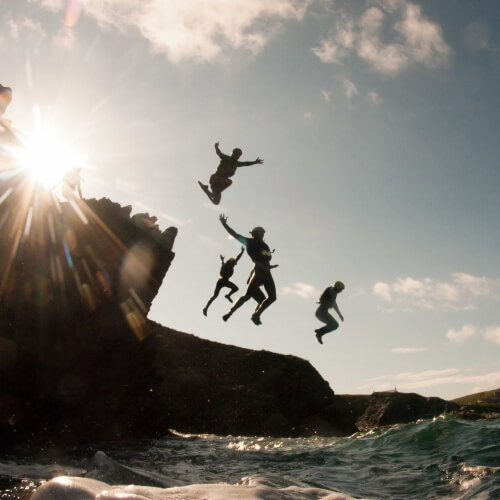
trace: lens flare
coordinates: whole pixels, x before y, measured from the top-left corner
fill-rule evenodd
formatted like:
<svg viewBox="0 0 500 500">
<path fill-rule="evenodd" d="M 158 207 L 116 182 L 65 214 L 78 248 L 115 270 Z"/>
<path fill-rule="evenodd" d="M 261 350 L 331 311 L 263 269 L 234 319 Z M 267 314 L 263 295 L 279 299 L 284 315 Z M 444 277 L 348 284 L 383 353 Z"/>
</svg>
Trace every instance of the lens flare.
<svg viewBox="0 0 500 500">
<path fill-rule="evenodd" d="M 51 129 L 40 129 L 24 141 L 24 145 L 18 150 L 18 155 L 20 162 L 31 174 L 35 178 L 48 189 L 54 188 L 57 184 L 61 182 L 67 172 L 75 167 L 81 167 L 85 161 L 84 157 L 77 154 L 69 145 L 58 138 L 55 130 Z"/>
</svg>

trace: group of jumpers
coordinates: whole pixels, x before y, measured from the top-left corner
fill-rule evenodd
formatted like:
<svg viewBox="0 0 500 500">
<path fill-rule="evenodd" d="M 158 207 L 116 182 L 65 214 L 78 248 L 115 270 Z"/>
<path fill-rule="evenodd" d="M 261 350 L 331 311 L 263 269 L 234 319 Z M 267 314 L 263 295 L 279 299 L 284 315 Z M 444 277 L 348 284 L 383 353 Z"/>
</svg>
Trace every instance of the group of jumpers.
<svg viewBox="0 0 500 500">
<path fill-rule="evenodd" d="M 231 258 L 226 261 L 222 255 L 220 256 L 222 263 L 220 270 L 220 277 L 217 282 L 213 296 L 209 299 L 202 313 L 207 316 L 209 306 L 217 297 L 222 289 L 227 287 L 230 291 L 224 296 L 232 303 L 232 295 L 238 291 L 238 287 L 230 279 L 234 272 L 234 268 L 240 259 L 245 249 L 255 265 L 247 282 L 247 290 L 223 317 L 224 322 L 228 320 L 236 310 L 253 297 L 257 305 L 251 317 L 252 322 L 257 325 L 261 325 L 261 315 L 276 299 L 276 287 L 271 273 L 272 269 L 279 266 L 271 264 L 272 252 L 264 240 L 265 229 L 259 226 L 253 228 L 250 232 L 251 237 L 241 235 L 228 225 L 226 215 L 221 214 L 219 220 L 228 233 L 243 245 L 240 252 L 235 258 Z M 215 151 L 221 160 L 216 171 L 209 179 L 210 188 L 199 181 L 200 186 L 213 204 L 219 205 L 222 192 L 232 184 L 231 178 L 239 167 L 262 164 L 263 160 L 259 157 L 253 161 L 238 161 L 242 154 L 242 149 L 234 148 L 230 156 L 221 152 L 219 142 L 215 142 Z M 321 295 L 318 301 L 318 305 L 315 315 L 325 325 L 315 330 L 316 337 L 319 343 L 323 344 L 322 337 L 326 334 L 337 329 L 339 324 L 329 311 L 332 307 L 337 313 L 342 321 L 344 320 L 336 302 L 337 295 L 346 287 L 341 281 L 336 281 L 333 285 L 326 288 Z M 67 191 L 75 191 L 81 196 L 79 169 L 72 169 L 65 177 L 64 181 Z M 0 84 L 0 120 L 12 99 L 12 89 Z M 261 289 L 265 290 L 267 297 Z"/>
<path fill-rule="evenodd" d="M 261 315 L 276 299 L 276 287 L 271 273 L 272 269 L 279 266 L 271 264 L 272 252 L 264 240 L 265 229 L 259 226 L 253 228 L 250 232 L 251 237 L 241 235 L 228 225 L 226 215 L 221 214 L 219 220 L 228 233 L 243 245 L 240 252 L 236 257 L 225 260 L 224 256 L 220 256 L 222 263 L 220 270 L 220 276 L 212 296 L 208 301 L 202 312 L 207 317 L 208 308 L 217 297 L 222 289 L 226 287 L 231 291 L 225 296 L 232 303 L 231 296 L 238 291 L 238 287 L 230 279 L 234 272 L 234 268 L 240 259 L 245 248 L 254 265 L 253 269 L 247 283 L 246 291 L 222 318 L 226 322 L 238 308 L 252 298 L 256 301 L 257 305 L 251 317 L 252 322 L 257 325 L 261 325 Z M 213 204 L 219 205 L 222 192 L 232 184 L 231 178 L 236 172 L 237 168 L 263 163 L 262 159 L 258 157 L 255 161 L 239 161 L 243 151 L 239 148 L 234 148 L 230 156 L 222 153 L 219 147 L 219 142 L 215 142 L 215 151 L 221 160 L 216 171 L 209 179 L 210 188 L 198 180 L 199 185 Z M 328 286 L 319 297 L 317 309 L 315 315 L 325 325 L 315 330 L 316 337 L 319 343 L 323 344 L 322 336 L 339 328 L 337 320 L 328 311 L 333 308 L 343 322 L 344 320 L 336 301 L 337 295 L 343 291 L 346 286 L 340 281 L 336 281 L 332 286 Z M 263 287 L 267 295 L 262 292 Z"/>
</svg>

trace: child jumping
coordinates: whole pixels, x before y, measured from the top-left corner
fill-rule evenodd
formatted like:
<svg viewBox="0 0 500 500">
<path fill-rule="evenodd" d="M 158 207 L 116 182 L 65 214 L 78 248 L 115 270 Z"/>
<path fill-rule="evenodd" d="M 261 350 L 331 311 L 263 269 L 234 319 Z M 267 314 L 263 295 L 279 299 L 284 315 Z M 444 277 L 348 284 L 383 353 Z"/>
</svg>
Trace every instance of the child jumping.
<svg viewBox="0 0 500 500">
<path fill-rule="evenodd" d="M 220 255 L 220 257 L 222 264 L 220 270 L 220 277 L 216 284 L 215 290 L 213 296 L 209 300 L 203 310 L 203 314 L 207 317 L 207 312 L 210 305 L 217 297 L 221 289 L 225 287 L 229 287 L 230 291 L 225 297 L 231 302 L 233 302 L 230 296 L 238 291 L 238 286 L 233 283 L 228 279 L 234 274 L 234 268 L 241 257 L 244 251 L 244 247 L 241 247 L 241 251 L 235 258 L 231 258 L 226 261 L 224 260 L 224 256 Z"/>
<path fill-rule="evenodd" d="M 257 164 L 262 164 L 263 160 L 258 157 L 255 161 L 238 161 L 242 154 L 242 150 L 238 148 L 233 149 L 230 157 L 219 150 L 219 142 L 215 142 L 215 150 L 220 159 L 220 162 L 215 173 L 211 176 L 209 181 L 211 189 L 211 192 L 208 187 L 208 186 L 199 181 L 198 182 L 203 191 L 205 192 L 214 205 L 219 205 L 221 198 L 221 193 L 232 184 L 232 180 L 230 178 L 235 174 L 237 167 L 249 166 Z"/>
</svg>

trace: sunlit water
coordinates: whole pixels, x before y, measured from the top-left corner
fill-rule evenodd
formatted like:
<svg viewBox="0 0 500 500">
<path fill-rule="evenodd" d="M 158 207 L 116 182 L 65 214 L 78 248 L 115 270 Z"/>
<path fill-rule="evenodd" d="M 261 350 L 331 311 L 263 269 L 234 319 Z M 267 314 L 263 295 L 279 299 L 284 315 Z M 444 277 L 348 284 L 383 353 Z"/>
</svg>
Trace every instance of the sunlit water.
<svg viewBox="0 0 500 500">
<path fill-rule="evenodd" d="M 467 421 L 445 417 L 434 420 L 382 429 L 345 438 L 274 439 L 262 437 L 220 437 L 209 435 L 178 435 L 169 439 L 113 445 L 100 444 L 98 448 L 72 450 L 68 458 L 59 458 L 56 463 L 17 457 L 0 457 L 0 476 L 4 477 L 4 489 L 0 498 L 23 498 L 44 480 L 60 475 L 92 477 L 110 485 L 131 483 L 166 488 L 171 490 L 146 489 L 149 495 L 140 498 L 167 498 L 166 493 L 172 490 L 172 498 L 229 498 L 238 490 L 238 498 L 340 498 L 334 492 L 357 498 L 500 498 L 500 421 Z M 91 465 L 90 459 L 97 449 L 102 450 L 111 460 L 101 453 L 105 463 Z M 8 485 L 9 478 L 25 478 L 22 483 Z M 133 470 L 122 469 L 119 464 Z M 222 483 L 218 488 L 209 487 Z"/>
</svg>

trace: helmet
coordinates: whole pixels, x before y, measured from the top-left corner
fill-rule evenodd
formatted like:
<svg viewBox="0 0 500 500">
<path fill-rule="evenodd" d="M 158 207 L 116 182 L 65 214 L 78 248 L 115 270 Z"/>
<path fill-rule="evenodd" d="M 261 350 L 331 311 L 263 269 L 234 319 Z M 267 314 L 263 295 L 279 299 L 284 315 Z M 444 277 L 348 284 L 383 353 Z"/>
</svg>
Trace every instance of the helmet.
<svg viewBox="0 0 500 500">
<path fill-rule="evenodd" d="M 334 284 L 334 288 L 338 291 L 336 292 L 339 292 L 346 288 L 345 287 L 344 283 L 340 281 L 336 281 Z"/>
<path fill-rule="evenodd" d="M 258 236 L 263 237 L 263 236 L 265 232 L 264 228 L 259 226 L 255 226 L 250 232 L 251 235 L 254 236 Z"/>
</svg>

